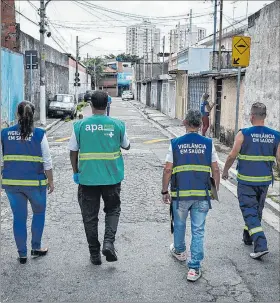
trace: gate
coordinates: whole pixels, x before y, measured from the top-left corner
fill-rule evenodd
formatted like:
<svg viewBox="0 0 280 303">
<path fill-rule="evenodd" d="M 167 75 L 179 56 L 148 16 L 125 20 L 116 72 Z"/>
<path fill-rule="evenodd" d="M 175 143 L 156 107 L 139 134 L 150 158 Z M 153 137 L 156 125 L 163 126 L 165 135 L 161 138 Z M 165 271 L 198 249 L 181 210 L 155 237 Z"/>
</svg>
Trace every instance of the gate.
<svg viewBox="0 0 280 303">
<path fill-rule="evenodd" d="M 168 109 L 168 114 L 171 118 L 175 118 L 176 108 L 176 82 L 174 81 L 169 81 L 169 92 Z"/>
<path fill-rule="evenodd" d="M 187 109 L 200 110 L 200 103 L 203 93 L 208 92 L 209 92 L 209 80 L 208 78 L 196 77 L 189 77 L 188 80 L 188 102 Z"/>
<path fill-rule="evenodd" d="M 163 113 L 167 115 L 169 114 L 168 111 L 168 100 L 169 96 L 167 95 L 169 95 L 168 90 L 169 83 L 166 81 L 165 80 L 162 84 L 162 88 L 161 103 L 161 109 Z"/>
<path fill-rule="evenodd" d="M 157 110 L 161 111 L 162 109 L 161 97 L 162 93 L 162 81 L 158 81 L 157 84 L 157 104 L 156 106 Z"/>
</svg>

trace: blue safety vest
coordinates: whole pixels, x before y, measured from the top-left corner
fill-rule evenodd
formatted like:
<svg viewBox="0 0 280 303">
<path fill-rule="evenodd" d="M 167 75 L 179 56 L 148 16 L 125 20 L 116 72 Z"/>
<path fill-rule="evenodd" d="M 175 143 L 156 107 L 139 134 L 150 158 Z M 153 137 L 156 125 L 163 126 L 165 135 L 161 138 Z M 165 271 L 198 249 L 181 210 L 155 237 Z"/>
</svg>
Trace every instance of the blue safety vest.
<svg viewBox="0 0 280 303">
<path fill-rule="evenodd" d="M 280 140 L 280 133 L 274 130 L 264 126 L 255 126 L 247 128 L 241 130 L 244 137 L 244 141 L 241 148 L 240 152 L 238 156 L 238 164 L 237 168 L 238 172 L 237 178 L 238 182 L 248 185 L 257 186 L 269 185 L 273 180 L 273 172 L 272 167 L 275 160 L 277 150 Z"/>
<path fill-rule="evenodd" d="M 173 169 L 171 181 L 171 192 L 172 200 L 210 200 L 210 177 L 212 154 L 212 140 L 204 137 L 196 133 L 190 133 L 178 138 L 173 139 L 171 142 L 173 153 Z"/>
<path fill-rule="evenodd" d="M 41 147 L 41 143 L 44 136 L 45 131 L 39 128 L 35 128 L 31 136 L 24 140 L 21 139 L 19 125 L 16 125 L 2 130 L 1 134 L 4 168 L 2 172 L 2 187 L 6 189 L 28 187 L 33 188 L 39 186 L 47 186 L 47 180 L 44 171 Z"/>
</svg>

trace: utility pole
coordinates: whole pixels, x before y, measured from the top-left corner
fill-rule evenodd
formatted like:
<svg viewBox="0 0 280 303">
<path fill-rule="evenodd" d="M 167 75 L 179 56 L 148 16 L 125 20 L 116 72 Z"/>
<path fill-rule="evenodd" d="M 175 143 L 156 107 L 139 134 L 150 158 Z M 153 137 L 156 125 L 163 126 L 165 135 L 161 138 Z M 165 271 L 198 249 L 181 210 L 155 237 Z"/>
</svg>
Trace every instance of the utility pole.
<svg viewBox="0 0 280 303">
<path fill-rule="evenodd" d="M 46 2 L 46 5 L 44 0 L 40 0 L 40 31 L 39 29 L 40 35 L 40 50 L 39 48 L 40 54 L 40 106 L 40 121 L 41 125 L 46 125 L 46 89 L 45 84 L 46 86 L 45 79 L 46 68 L 45 63 L 45 35 L 46 31 L 45 24 L 45 19 L 46 15 L 45 13 L 47 4 L 51 1 L 50 0 Z"/>
<path fill-rule="evenodd" d="M 218 71 L 221 71 L 222 55 L 221 50 L 222 34 L 222 28 L 223 12 L 223 0 L 220 0 L 220 18 L 219 35 L 219 52 L 218 67 Z"/>
<path fill-rule="evenodd" d="M 216 50 L 216 40 L 217 24 L 217 0 L 214 0 L 214 26 L 213 41 L 213 55 L 214 57 L 214 53 Z"/>
<path fill-rule="evenodd" d="M 97 85 L 96 81 L 97 83 L 96 70 L 96 64 L 95 60 L 97 59 L 94 59 L 94 90 L 96 90 Z"/>
<path fill-rule="evenodd" d="M 76 37 L 76 67 L 75 78 L 79 78 L 79 39 L 77 35 Z M 74 83 L 76 84 L 75 87 L 75 92 L 76 100 L 78 100 L 78 83 Z"/>
<path fill-rule="evenodd" d="M 153 59 L 154 54 L 153 39 L 153 33 L 151 30 L 151 80 L 153 77 L 153 61 L 154 57 Z"/>
<path fill-rule="evenodd" d="M 189 41 L 189 48 L 192 44 L 192 9 L 190 9 L 190 27 L 189 32 L 190 36 Z"/>
<path fill-rule="evenodd" d="M 238 132 L 239 128 L 238 127 L 239 113 L 239 109 L 240 93 L 241 71 L 241 67 L 238 67 L 237 85 L 237 95 L 236 108 L 236 112 L 235 129 L 235 136 Z"/>
<path fill-rule="evenodd" d="M 87 85 L 86 89 L 88 89 L 88 71 L 89 73 L 88 68 L 88 64 L 89 56 L 87 52 L 87 65 L 86 63 L 87 67 L 86 69 L 87 75 L 86 80 L 87 78 L 86 83 L 86 87 Z"/>
<path fill-rule="evenodd" d="M 164 58 L 165 52 L 165 35 L 163 38 L 163 52 L 162 67 L 162 76 L 164 73 L 164 60 L 165 56 Z"/>
</svg>

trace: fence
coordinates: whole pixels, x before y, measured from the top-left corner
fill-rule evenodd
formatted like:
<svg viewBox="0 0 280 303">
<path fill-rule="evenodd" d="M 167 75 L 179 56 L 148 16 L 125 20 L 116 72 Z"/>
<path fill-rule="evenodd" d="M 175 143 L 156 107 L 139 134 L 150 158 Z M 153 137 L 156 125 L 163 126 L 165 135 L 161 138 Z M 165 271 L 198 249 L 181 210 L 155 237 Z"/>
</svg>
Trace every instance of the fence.
<svg viewBox="0 0 280 303">
<path fill-rule="evenodd" d="M 22 54 L 15 53 L 8 50 L 4 48 L 1 48 L 1 98 L 2 102 L 1 109 L 1 123 L 3 127 L 9 126 L 15 123 L 16 119 L 16 112 L 17 106 L 20 102 L 24 100 L 24 59 Z"/>
</svg>

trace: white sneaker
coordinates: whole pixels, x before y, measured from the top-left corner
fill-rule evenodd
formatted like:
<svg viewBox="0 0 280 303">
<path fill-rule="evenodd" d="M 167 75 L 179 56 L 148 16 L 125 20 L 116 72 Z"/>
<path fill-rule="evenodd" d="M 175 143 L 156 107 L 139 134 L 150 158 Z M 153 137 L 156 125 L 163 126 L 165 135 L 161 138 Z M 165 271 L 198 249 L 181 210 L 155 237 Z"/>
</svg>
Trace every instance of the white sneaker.
<svg viewBox="0 0 280 303">
<path fill-rule="evenodd" d="M 190 281 L 194 282 L 198 280 L 201 276 L 202 274 L 200 269 L 189 269 L 187 277 L 187 280 Z"/>
<path fill-rule="evenodd" d="M 177 260 L 182 261 L 186 261 L 187 259 L 187 252 L 185 251 L 181 253 L 176 252 L 173 242 L 170 246 L 170 251 L 174 258 L 175 257 Z"/>
<path fill-rule="evenodd" d="M 264 251 L 255 253 L 254 252 L 252 253 L 250 253 L 250 257 L 254 259 L 260 259 L 265 255 L 269 253 L 269 251 Z"/>
</svg>

